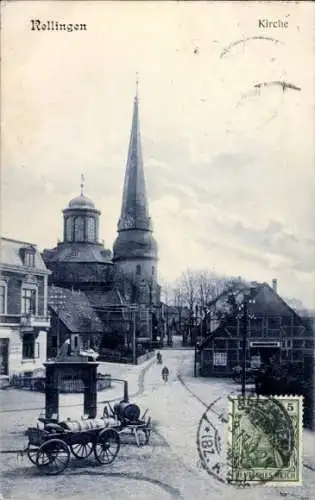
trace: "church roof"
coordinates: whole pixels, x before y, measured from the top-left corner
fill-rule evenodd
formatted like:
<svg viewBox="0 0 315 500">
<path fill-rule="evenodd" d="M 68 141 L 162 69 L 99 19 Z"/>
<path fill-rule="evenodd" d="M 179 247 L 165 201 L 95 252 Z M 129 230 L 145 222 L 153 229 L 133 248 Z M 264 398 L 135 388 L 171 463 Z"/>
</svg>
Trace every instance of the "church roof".
<svg viewBox="0 0 315 500">
<path fill-rule="evenodd" d="M 120 231 L 114 243 L 113 250 L 114 255 L 113 260 L 116 261 L 121 259 L 142 258 L 157 259 L 157 244 L 151 232 L 138 230 L 133 230 L 129 231 Z"/>
<path fill-rule="evenodd" d="M 145 181 L 143 165 L 139 117 L 139 109 L 138 94 L 134 100 L 132 123 L 129 146 L 127 162 L 125 174 L 121 214 L 118 226 L 118 231 L 128 229 L 138 229 L 151 230 L 151 221 L 149 215 Z"/>
<path fill-rule="evenodd" d="M 122 296 L 118 290 L 113 289 L 106 291 L 85 291 L 86 295 L 93 306 L 99 308 L 105 307 L 109 307 L 114 306 L 112 307 L 122 306 L 126 304 Z"/>
<path fill-rule="evenodd" d="M 68 208 L 73 209 L 95 209 L 95 205 L 94 202 L 82 193 L 80 195 L 74 198 L 69 202 L 68 207 Z"/>
<path fill-rule="evenodd" d="M 111 251 L 104 248 L 102 244 L 94 243 L 69 243 L 67 242 L 58 244 L 58 246 L 52 249 L 44 250 L 43 255 L 45 261 L 81 263 L 95 263 L 93 262 L 111 264 Z"/>
</svg>

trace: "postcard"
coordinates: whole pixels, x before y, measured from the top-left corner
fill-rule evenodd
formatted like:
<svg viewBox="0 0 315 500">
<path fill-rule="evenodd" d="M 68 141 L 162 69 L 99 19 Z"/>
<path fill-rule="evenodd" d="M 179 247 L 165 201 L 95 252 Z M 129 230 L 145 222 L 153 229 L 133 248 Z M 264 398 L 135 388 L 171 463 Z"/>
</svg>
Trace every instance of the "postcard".
<svg viewBox="0 0 315 500">
<path fill-rule="evenodd" d="M 4 500 L 163 499 L 310 499 L 315 497 L 314 356 L 315 284 L 314 280 L 315 96 L 315 8 L 313 2 L 251 1 L 60 1 L 1 1 L 1 234 L 0 285 L 0 498 Z"/>
</svg>

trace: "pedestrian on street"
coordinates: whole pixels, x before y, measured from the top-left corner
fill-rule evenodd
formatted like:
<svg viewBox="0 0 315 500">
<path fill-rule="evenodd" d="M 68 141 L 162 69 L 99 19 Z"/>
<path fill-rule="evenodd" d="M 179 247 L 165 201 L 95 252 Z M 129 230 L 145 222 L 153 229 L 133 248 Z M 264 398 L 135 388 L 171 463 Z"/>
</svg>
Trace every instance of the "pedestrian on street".
<svg viewBox="0 0 315 500">
<path fill-rule="evenodd" d="M 161 373 L 163 381 L 166 382 L 168 381 L 169 371 L 167 367 L 168 366 L 164 366 Z"/>
</svg>

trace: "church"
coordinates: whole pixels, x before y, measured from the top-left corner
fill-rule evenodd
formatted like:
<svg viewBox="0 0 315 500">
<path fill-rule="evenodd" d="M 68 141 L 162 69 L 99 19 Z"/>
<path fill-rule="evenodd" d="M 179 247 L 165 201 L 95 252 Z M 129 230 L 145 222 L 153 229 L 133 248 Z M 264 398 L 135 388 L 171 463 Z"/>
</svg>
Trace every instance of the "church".
<svg viewBox="0 0 315 500">
<path fill-rule="evenodd" d="M 53 325 L 48 340 L 48 357 L 54 355 L 66 338 L 72 338 L 71 342 L 79 343 L 85 348 L 92 348 L 100 351 L 102 347 L 111 344 L 121 351 L 136 345 L 138 349 L 148 351 L 161 337 L 161 322 L 160 289 L 157 278 L 158 248 L 153 235 L 153 229 L 149 211 L 142 155 L 139 115 L 138 91 L 134 99 L 131 130 L 122 197 L 121 211 L 117 226 L 117 235 L 112 251 L 104 247 L 99 238 L 99 224 L 101 212 L 85 194 L 83 180 L 81 184 L 81 194 L 71 200 L 63 212 L 63 240 L 54 248 L 44 250 L 42 256 L 46 266 L 51 272 L 49 279 L 49 306 Z"/>
</svg>

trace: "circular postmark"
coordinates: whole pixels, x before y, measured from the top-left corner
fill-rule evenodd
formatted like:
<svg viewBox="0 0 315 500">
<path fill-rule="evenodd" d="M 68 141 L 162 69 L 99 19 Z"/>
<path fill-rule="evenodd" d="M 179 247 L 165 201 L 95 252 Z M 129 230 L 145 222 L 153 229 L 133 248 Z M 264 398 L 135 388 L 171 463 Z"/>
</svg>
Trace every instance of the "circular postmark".
<svg viewBox="0 0 315 500">
<path fill-rule="evenodd" d="M 294 450 L 294 431 L 292 422 L 284 406 L 275 398 L 260 396 L 228 396 L 228 398 L 220 397 L 210 404 L 200 419 L 197 435 L 197 447 L 202 466 L 211 475 L 221 482 L 242 486 L 253 486 L 273 481 L 280 475 L 282 470 L 289 468 L 291 457 Z"/>
</svg>

